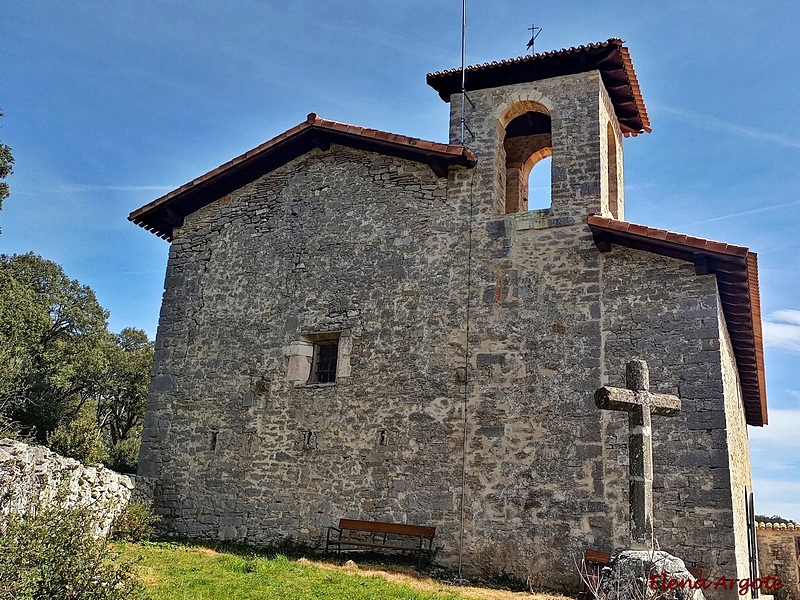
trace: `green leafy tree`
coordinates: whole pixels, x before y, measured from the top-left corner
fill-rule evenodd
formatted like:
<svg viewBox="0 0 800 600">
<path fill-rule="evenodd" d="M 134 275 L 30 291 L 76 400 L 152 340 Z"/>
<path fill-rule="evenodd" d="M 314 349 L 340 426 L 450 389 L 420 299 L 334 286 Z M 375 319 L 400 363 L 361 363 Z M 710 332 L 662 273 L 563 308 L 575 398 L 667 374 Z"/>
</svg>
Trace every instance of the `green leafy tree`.
<svg viewBox="0 0 800 600">
<path fill-rule="evenodd" d="M 88 463 L 103 461 L 118 470 L 135 472 L 154 346 L 143 330 L 127 328 L 115 336 L 107 331 L 107 315 L 90 288 L 68 278 L 59 265 L 31 253 L 11 256 L 0 255 L 0 434 L 14 434 L 36 438 L 40 442 L 47 442 L 55 451 Z"/>
<path fill-rule="evenodd" d="M 106 345 L 108 368 L 102 383 L 97 401 L 97 424 L 107 437 L 112 468 L 122 471 L 135 471 L 137 462 L 143 419 L 147 401 L 148 387 L 153 356 L 154 346 L 144 331 L 132 328 L 125 328 L 115 336 L 112 343 Z"/>
<path fill-rule="evenodd" d="M 97 394 L 108 363 L 104 344 L 108 341 L 107 314 L 99 304 L 92 290 L 67 277 L 59 265 L 30 253 L 23 255 L 0 255 L 0 346 L 0 413 L 6 423 L 11 423 L 21 432 L 44 442 L 49 434 L 61 423 L 73 420 L 85 404 Z"/>
<path fill-rule="evenodd" d="M 8 175 L 12 174 L 14 160 L 9 146 L 0 142 L 0 180 L 5 179 Z M 2 207 L 2 203 L 10 194 L 8 183 L 0 181 L 0 208 Z M 0 118 L 4 114 L 2 110 L 0 110 Z"/>
<path fill-rule="evenodd" d="M 50 324 L 48 314 L 39 306 L 32 287 L 17 280 L 9 270 L 0 268 L 0 435 L 9 435 L 14 431 L 12 416 L 24 409 L 27 396 L 27 377 L 34 369 L 34 360 L 42 333 L 48 329 Z"/>
<path fill-rule="evenodd" d="M 781 524 L 795 523 L 793 521 L 789 520 L 782 517 L 778 515 L 769 516 L 763 515 L 755 515 L 755 520 L 758 522 Z"/>
</svg>

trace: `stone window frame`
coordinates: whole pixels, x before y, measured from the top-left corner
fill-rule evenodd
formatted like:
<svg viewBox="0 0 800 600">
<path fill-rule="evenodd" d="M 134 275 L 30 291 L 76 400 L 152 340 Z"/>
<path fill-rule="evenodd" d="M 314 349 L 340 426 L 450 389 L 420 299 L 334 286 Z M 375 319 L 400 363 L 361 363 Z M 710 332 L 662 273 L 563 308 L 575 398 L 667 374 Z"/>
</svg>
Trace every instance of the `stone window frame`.
<svg viewBox="0 0 800 600">
<path fill-rule="evenodd" d="M 295 387 L 317 387 L 334 386 L 351 375 L 350 356 L 352 348 L 352 339 L 349 330 L 338 330 L 336 331 L 310 332 L 299 335 L 294 340 L 284 347 L 284 355 L 286 359 L 286 380 L 293 383 Z M 337 342 L 337 364 L 334 382 L 319 382 L 313 380 L 313 368 L 315 355 L 321 345 L 330 345 L 333 340 Z"/>
<path fill-rule="evenodd" d="M 337 374 L 336 369 L 338 365 L 338 357 L 339 335 L 326 339 L 320 339 L 313 342 L 313 352 L 308 383 L 335 383 Z M 333 357 L 333 350 L 330 353 L 330 357 L 327 356 L 326 350 L 335 349 L 336 358 Z M 320 364 L 329 361 L 333 363 L 326 368 Z"/>
</svg>

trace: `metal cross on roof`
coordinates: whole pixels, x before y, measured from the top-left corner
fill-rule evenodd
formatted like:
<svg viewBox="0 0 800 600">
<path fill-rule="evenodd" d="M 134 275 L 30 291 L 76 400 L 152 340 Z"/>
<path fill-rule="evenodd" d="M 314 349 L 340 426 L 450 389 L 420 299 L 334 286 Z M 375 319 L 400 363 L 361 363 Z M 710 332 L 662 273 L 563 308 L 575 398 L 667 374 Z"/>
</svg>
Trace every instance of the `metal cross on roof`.
<svg viewBox="0 0 800 600">
<path fill-rule="evenodd" d="M 541 32 L 542 28 L 540 27 L 536 27 L 533 23 L 532 26 L 527 30 L 531 31 L 531 37 L 526 47 L 526 50 L 530 50 L 532 55 L 535 53 L 535 41 L 538 36 Z"/>
<path fill-rule="evenodd" d="M 653 469 L 651 415 L 676 416 L 680 413 L 681 403 L 679 398 L 672 395 L 650 393 L 649 388 L 649 373 L 647 363 L 643 360 L 631 360 L 626 365 L 626 389 L 611 387 L 601 387 L 594 394 L 595 403 L 600 409 L 628 411 L 629 429 L 630 530 L 631 549 L 653 549 Z"/>
</svg>

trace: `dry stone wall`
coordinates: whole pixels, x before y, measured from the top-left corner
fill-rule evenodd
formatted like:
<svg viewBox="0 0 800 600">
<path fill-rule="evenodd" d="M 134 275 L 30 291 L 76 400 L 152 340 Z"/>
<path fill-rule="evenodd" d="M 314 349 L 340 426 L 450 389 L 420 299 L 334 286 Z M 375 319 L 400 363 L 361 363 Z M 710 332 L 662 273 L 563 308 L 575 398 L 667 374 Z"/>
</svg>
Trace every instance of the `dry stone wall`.
<svg viewBox="0 0 800 600">
<path fill-rule="evenodd" d="M 95 524 L 95 535 L 106 536 L 114 517 L 133 499 L 149 502 L 152 497 L 152 482 L 142 477 L 121 474 L 101 466 L 86 466 L 73 459 L 62 456 L 42 446 L 29 445 L 19 441 L 5 438 L 0 440 L 0 493 L 4 500 L 3 505 L 6 511 L 24 512 L 32 502 L 39 500 L 46 503 L 58 498 L 66 504 L 85 504 L 97 507 L 100 518 Z"/>
</svg>

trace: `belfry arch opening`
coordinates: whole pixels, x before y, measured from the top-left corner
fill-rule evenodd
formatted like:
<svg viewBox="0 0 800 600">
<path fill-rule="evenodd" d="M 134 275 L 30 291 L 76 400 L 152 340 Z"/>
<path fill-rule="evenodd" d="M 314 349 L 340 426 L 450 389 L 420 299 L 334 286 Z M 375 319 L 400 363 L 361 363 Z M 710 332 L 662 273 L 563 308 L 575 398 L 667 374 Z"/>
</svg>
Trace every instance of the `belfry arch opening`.
<svg viewBox="0 0 800 600">
<path fill-rule="evenodd" d="M 612 124 L 608 122 L 607 127 L 607 153 L 608 157 L 607 161 L 608 169 L 608 203 L 609 211 L 614 219 L 618 219 L 621 217 L 619 209 L 619 193 L 618 170 L 618 155 L 616 138 Z"/>
<path fill-rule="evenodd" d="M 550 177 L 536 178 L 538 185 L 529 186 L 531 173 L 535 169 L 551 169 L 551 160 L 542 160 L 552 156 L 552 140 L 551 119 L 545 108 L 537 104 L 519 107 L 526 110 L 510 119 L 505 126 L 504 142 L 506 179 L 505 180 L 505 213 L 514 213 L 531 209 L 550 208 L 551 198 Z"/>
</svg>

